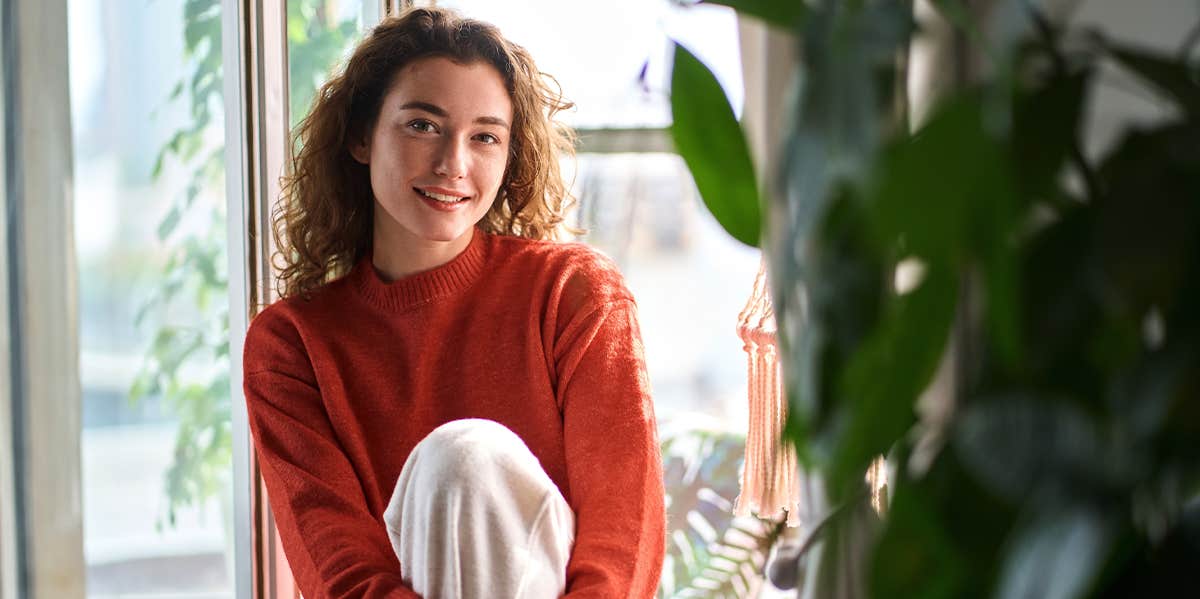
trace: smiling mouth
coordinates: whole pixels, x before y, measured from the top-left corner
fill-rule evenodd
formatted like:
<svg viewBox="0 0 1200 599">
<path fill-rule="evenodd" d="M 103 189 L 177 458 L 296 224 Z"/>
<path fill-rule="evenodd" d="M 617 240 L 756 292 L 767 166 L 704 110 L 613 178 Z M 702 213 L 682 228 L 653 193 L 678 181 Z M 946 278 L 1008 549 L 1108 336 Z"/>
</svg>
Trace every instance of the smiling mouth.
<svg viewBox="0 0 1200 599">
<path fill-rule="evenodd" d="M 443 194 L 425 191 L 417 188 L 413 189 L 425 197 L 444 204 L 456 204 L 468 200 L 470 197 L 462 197 Z"/>
</svg>

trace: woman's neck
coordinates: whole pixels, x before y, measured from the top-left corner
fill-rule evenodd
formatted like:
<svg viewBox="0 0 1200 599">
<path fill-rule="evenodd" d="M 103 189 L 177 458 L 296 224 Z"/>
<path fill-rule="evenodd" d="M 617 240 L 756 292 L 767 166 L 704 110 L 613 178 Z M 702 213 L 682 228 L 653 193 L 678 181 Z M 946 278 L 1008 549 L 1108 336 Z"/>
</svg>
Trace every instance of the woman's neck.
<svg viewBox="0 0 1200 599">
<path fill-rule="evenodd" d="M 451 261 L 465 250 L 475 234 L 474 227 L 458 238 L 450 241 L 434 241 L 416 238 L 406 231 L 388 230 L 393 228 L 381 227 L 377 225 L 374 230 L 372 264 L 382 280 L 389 282 L 439 267 Z"/>
</svg>

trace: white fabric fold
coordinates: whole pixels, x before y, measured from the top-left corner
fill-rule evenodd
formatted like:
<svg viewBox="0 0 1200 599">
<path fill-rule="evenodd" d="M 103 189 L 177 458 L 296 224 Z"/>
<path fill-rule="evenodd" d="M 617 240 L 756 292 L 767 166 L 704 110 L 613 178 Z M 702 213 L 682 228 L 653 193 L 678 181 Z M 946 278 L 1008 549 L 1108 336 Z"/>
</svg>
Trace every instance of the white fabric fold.
<svg viewBox="0 0 1200 599">
<path fill-rule="evenodd" d="M 513 432 L 499 423 L 481 419 L 454 420 L 437 428 L 414 448 L 403 468 L 383 518 L 406 583 L 425 599 L 466 599 L 504 597 L 519 599 L 552 599 L 564 594 L 566 569 L 574 539 L 575 517 L 564 497 L 522 440 Z"/>
</svg>

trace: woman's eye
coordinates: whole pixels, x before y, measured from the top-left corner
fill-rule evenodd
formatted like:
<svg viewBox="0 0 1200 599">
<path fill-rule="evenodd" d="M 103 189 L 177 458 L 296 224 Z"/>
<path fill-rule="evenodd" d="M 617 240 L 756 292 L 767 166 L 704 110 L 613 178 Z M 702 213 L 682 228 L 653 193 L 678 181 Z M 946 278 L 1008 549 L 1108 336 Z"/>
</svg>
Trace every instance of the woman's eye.
<svg viewBox="0 0 1200 599">
<path fill-rule="evenodd" d="M 476 137 L 485 143 L 492 144 L 499 143 L 499 138 L 489 133 L 480 134 L 480 135 Z"/>
<path fill-rule="evenodd" d="M 409 127 L 417 131 L 424 132 L 432 132 L 436 130 L 435 126 L 431 122 L 422 120 L 417 120 L 419 121 L 414 121 L 409 124 Z"/>
</svg>

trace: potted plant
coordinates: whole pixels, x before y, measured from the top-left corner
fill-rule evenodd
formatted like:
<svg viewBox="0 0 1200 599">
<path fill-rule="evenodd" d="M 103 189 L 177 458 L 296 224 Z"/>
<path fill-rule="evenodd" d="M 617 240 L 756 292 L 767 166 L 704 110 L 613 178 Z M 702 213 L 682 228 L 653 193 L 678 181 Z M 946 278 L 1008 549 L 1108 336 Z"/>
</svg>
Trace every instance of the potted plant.
<svg viewBox="0 0 1200 599">
<path fill-rule="evenodd" d="M 1098 32 L 1051 20 L 1032 3 L 991 2 L 991 17 L 979 18 L 979 3 L 935 1 L 963 50 L 955 64 L 964 75 L 916 126 L 908 122 L 906 50 L 919 32 L 908 1 L 720 2 L 794 32 L 800 58 L 799 85 L 785 115 L 787 144 L 767 192 L 757 190 L 744 138 L 710 72 L 680 47 L 673 77 L 674 137 L 710 210 L 734 237 L 762 247 L 768 258 L 789 402 L 788 442 L 795 443 L 808 473 L 823 480 L 831 508 L 795 560 L 806 597 L 998 597 L 1161 596 L 1190 584 L 1189 569 L 1200 560 L 1200 319 L 1193 308 L 1200 304 L 1200 63 L 1194 55 L 1200 24 L 1171 56 L 1121 44 Z M 1168 107 L 1163 121 L 1128 125 L 1112 146 L 1088 155 L 1082 118 L 1104 65 L 1115 67 Z M 891 463 L 890 506 L 877 527 L 862 509 L 864 472 L 880 453 Z M 927 411 L 921 397 L 941 399 L 941 410 Z M 929 393 L 939 371 L 951 384 Z"/>
</svg>

